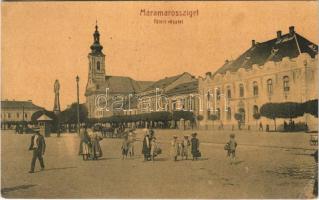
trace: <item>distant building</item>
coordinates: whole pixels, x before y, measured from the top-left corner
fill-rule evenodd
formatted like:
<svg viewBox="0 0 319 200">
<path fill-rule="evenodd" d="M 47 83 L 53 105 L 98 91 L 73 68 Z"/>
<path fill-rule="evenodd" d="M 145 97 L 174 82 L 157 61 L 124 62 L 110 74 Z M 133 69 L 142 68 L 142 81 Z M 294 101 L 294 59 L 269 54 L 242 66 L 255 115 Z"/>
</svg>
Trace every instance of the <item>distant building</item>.
<svg viewBox="0 0 319 200">
<path fill-rule="evenodd" d="M 129 77 L 119 76 L 114 76 L 106 75 L 105 68 L 105 56 L 102 51 L 103 47 L 100 43 L 100 36 L 97 24 L 95 27 L 95 31 L 93 35 L 93 43 L 91 46 L 91 51 L 88 55 L 89 63 L 89 69 L 88 80 L 85 93 L 86 99 L 86 105 L 88 109 L 88 118 L 98 118 L 110 116 L 117 112 L 122 112 L 123 108 L 122 103 L 115 103 L 118 102 L 123 102 L 130 95 L 134 95 L 142 91 L 154 82 L 148 81 L 137 81 Z"/>
<path fill-rule="evenodd" d="M 43 108 L 34 104 L 33 104 L 31 100 L 25 101 L 5 100 L 1 102 L 1 126 L 2 126 L 7 123 L 14 122 L 20 122 L 24 121 L 29 122 L 31 121 L 31 116 L 36 112 L 40 110 L 43 110 Z"/>
<path fill-rule="evenodd" d="M 201 114 L 204 118 L 203 122 L 207 124 L 211 123 L 208 119 L 211 114 L 217 115 L 218 121 L 226 127 L 230 127 L 238 123 L 234 118 L 234 113 L 239 113 L 243 118 L 243 123 L 246 128 L 256 126 L 256 121 L 253 117 L 254 113 L 258 113 L 261 106 L 266 103 L 271 102 L 303 102 L 314 99 L 318 99 L 318 46 L 295 32 L 293 25 L 287 34 L 283 35 L 281 31 L 277 31 L 277 37 L 268 41 L 258 43 L 253 40 L 251 47 L 247 50 L 235 60 L 228 61 L 212 75 L 211 73 L 207 73 L 205 77 L 199 79 L 199 92 L 203 98 L 204 102 Z M 317 127 L 317 119 L 312 116 L 307 114 L 297 120 L 307 122 L 308 126 Z M 260 121 L 264 125 L 273 126 L 273 120 L 267 119 L 262 117 Z M 278 124 L 282 124 L 284 120 L 278 120 Z"/>
<path fill-rule="evenodd" d="M 144 113 L 160 111 L 172 111 L 180 108 L 181 109 L 186 108 L 187 104 L 184 100 L 187 100 L 190 94 L 193 92 L 197 93 L 197 79 L 192 75 L 186 72 L 175 76 L 167 77 L 158 81 L 157 81 L 147 88 L 138 94 L 139 99 L 137 107 L 139 113 Z M 190 86 L 190 88 L 186 87 Z"/>
</svg>

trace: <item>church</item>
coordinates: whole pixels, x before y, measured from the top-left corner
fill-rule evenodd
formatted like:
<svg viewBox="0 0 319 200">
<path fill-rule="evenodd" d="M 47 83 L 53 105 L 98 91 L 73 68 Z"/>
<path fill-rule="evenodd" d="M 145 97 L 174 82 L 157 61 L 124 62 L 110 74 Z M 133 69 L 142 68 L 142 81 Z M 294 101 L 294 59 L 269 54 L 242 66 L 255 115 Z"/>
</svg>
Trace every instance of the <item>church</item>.
<svg viewBox="0 0 319 200">
<path fill-rule="evenodd" d="M 145 89 L 154 82 L 148 81 L 137 81 L 129 77 L 121 76 L 116 76 L 106 75 L 105 68 L 105 56 L 103 52 L 103 47 L 100 43 L 100 34 L 98 29 L 98 25 L 95 26 L 95 31 L 93 35 L 93 43 L 90 47 L 91 51 L 88 55 L 89 65 L 88 79 L 85 92 L 86 100 L 86 105 L 88 109 L 88 118 L 96 118 L 107 117 L 113 115 L 117 110 L 113 109 L 112 105 L 116 102 L 121 102 L 122 98 L 126 98 L 130 95 L 135 95 L 141 91 Z M 118 103 L 120 104 L 115 107 L 120 108 L 122 103 Z M 122 110 L 118 108 L 118 112 L 122 112 Z"/>
</svg>

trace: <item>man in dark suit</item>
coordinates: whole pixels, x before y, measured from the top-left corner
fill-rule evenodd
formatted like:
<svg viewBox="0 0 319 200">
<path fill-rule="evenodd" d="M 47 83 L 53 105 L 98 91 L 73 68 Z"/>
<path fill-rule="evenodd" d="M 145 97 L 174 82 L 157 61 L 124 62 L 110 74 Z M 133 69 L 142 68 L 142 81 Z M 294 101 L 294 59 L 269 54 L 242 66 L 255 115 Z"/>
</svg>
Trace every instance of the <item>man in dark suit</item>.
<svg viewBox="0 0 319 200">
<path fill-rule="evenodd" d="M 37 159 L 39 160 L 41 168 L 41 170 L 44 170 L 44 164 L 43 157 L 45 150 L 45 148 L 46 146 L 44 137 L 40 134 L 39 130 L 38 129 L 34 132 L 36 133 L 31 137 L 31 143 L 29 148 L 30 152 L 31 150 L 33 151 L 33 155 L 31 163 L 31 171 L 30 169 L 29 173 L 34 173 L 34 171 L 36 160 Z"/>
</svg>

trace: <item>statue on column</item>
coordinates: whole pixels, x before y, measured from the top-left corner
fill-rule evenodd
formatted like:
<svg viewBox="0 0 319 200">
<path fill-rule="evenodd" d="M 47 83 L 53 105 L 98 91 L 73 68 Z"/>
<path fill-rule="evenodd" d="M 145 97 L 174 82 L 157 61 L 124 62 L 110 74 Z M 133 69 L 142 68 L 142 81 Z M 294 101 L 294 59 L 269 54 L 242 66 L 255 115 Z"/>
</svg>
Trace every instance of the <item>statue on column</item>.
<svg viewBox="0 0 319 200">
<path fill-rule="evenodd" d="M 54 91 L 55 95 L 54 106 L 53 111 L 55 114 L 59 114 L 60 112 L 60 106 L 59 95 L 60 85 L 58 80 L 56 80 L 54 84 Z"/>
</svg>

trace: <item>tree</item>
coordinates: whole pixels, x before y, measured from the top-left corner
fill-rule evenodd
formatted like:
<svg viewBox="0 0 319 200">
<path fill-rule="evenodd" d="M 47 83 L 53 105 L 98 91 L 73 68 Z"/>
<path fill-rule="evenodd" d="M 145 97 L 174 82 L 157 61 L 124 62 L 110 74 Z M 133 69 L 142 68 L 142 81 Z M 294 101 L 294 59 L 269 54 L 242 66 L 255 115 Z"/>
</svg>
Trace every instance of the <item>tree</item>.
<svg viewBox="0 0 319 200">
<path fill-rule="evenodd" d="M 275 130 L 276 132 L 276 118 L 288 118 L 290 119 L 298 117 L 303 116 L 304 112 L 303 104 L 292 102 L 285 102 L 283 103 L 267 103 L 262 106 L 260 110 L 260 115 L 273 120 L 274 120 Z"/>
<path fill-rule="evenodd" d="M 274 103 L 267 103 L 263 105 L 262 105 L 260 109 L 260 112 L 261 116 L 271 119 L 274 121 L 275 130 L 276 132 L 276 118 L 278 115 L 278 108 L 279 110 L 278 104 Z"/>
<path fill-rule="evenodd" d="M 214 121 L 218 119 L 218 116 L 216 114 L 212 114 L 209 116 L 209 120 L 213 121 L 212 122 L 213 127 L 214 129 Z"/>
<path fill-rule="evenodd" d="M 77 103 L 73 103 L 70 107 L 61 112 L 60 117 L 61 115 L 61 122 L 65 123 L 69 123 L 69 124 L 73 123 L 73 124 L 77 123 Z M 80 104 L 79 107 L 79 115 L 80 123 L 83 123 L 88 121 L 88 111 L 85 105 L 86 104 Z"/>
<path fill-rule="evenodd" d="M 311 100 L 304 103 L 303 104 L 302 106 L 305 113 L 308 113 L 316 117 L 317 119 L 318 117 L 318 99 L 313 99 L 315 100 Z"/>
</svg>

